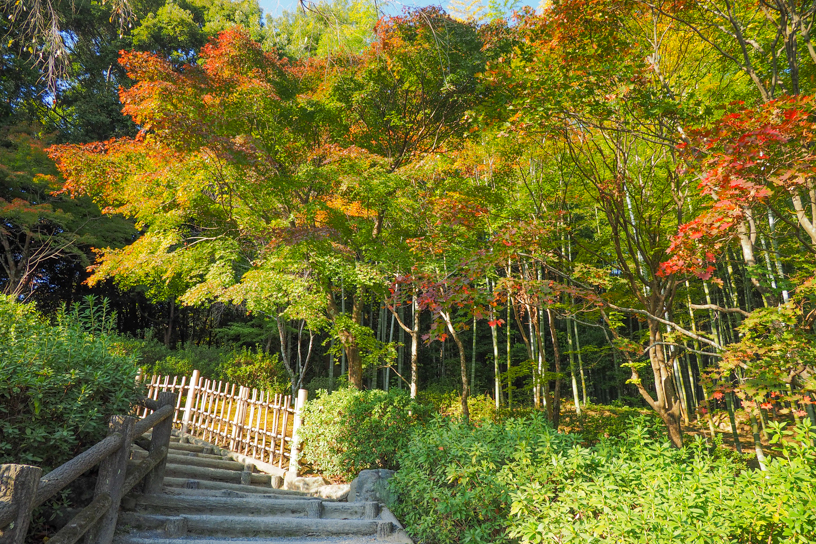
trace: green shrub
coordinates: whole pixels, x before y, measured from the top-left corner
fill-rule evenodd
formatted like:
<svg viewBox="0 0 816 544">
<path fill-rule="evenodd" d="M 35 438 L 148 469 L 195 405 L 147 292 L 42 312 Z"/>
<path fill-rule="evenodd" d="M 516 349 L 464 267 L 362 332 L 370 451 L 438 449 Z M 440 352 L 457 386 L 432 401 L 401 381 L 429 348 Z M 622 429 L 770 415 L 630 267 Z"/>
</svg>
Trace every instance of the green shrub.
<svg viewBox="0 0 816 544">
<path fill-rule="evenodd" d="M 284 368 L 276 354 L 269 355 L 260 349 L 252 350 L 246 347 L 227 353 L 220 363 L 218 369 L 219 379 L 278 394 L 283 393 L 287 395 L 290 391 L 290 384 Z"/>
<path fill-rule="evenodd" d="M 229 382 L 278 394 L 289 392 L 289 382 L 284 368 L 276 354 L 269 355 L 260 349 L 243 348 L 230 350 L 218 347 L 197 346 L 193 344 L 187 344 L 176 350 L 169 350 L 149 337 L 145 340 L 128 341 L 128 346 L 137 353 L 143 371 L 146 375 L 181 376 L 191 376 L 194 369 L 198 369 L 203 377 L 212 380 Z"/>
<path fill-rule="evenodd" d="M 330 478 L 349 480 L 355 477 L 361 470 L 373 468 L 398 469 L 396 454 L 407 446 L 411 427 L 426 420 L 429 412 L 428 408 L 411 400 L 407 393 L 397 390 L 386 392 L 381 390 L 361 391 L 350 389 L 341 389 L 329 394 L 323 393 L 305 406 L 302 434 L 304 440 L 303 457 L 320 473 Z"/>
<path fill-rule="evenodd" d="M 658 416 L 654 411 L 640 408 L 613 406 L 590 405 L 582 407 L 582 413 L 578 416 L 571 405 L 569 409 L 562 411 L 560 421 L 560 430 L 580 435 L 584 445 L 592 445 L 604 438 L 624 435 L 632 426 L 634 420 L 642 418 L 657 421 Z"/>
<path fill-rule="evenodd" d="M 164 348 L 165 352 L 160 358 L 153 358 L 162 354 L 162 349 L 155 345 L 156 341 L 150 338 L 145 340 L 137 351 L 143 371 L 148 375 L 191 376 L 193 369 L 199 370 L 202 376 L 211 379 L 219 379 L 221 373 L 220 369 L 223 361 L 229 352 L 219 347 L 198 346 L 191 343 L 184 344 L 181 348 L 172 350 Z"/>
<path fill-rule="evenodd" d="M 437 389 L 433 389 L 426 391 L 420 391 L 417 397 L 418 401 L 429 406 L 435 412 L 441 415 L 457 418 L 461 417 L 462 411 L 460 392 L 452 390 L 441 391 Z M 506 415 L 506 411 L 497 413 L 494 400 L 486 395 L 477 395 L 468 397 L 468 407 L 472 421 L 495 421 Z"/>
<path fill-rule="evenodd" d="M 110 415 L 129 413 L 140 392 L 135 383 L 137 367 L 133 357 L 122 353 L 111 330 L 114 321 L 105 304 L 87 298 L 85 305 L 71 313 L 60 313 L 52 326 L 28 305 L 16 303 L 11 297 L 0 297 L 0 431 L 0 463 L 21 463 L 37 465 L 48 471 L 80 453 L 105 436 Z"/>
<path fill-rule="evenodd" d="M 497 543 L 510 542 L 506 534 L 514 485 L 506 469 L 507 465 L 516 461 L 537 462 L 539 455 L 547 455 L 551 450 L 567 451 L 576 443 L 575 436 L 553 433 L 542 414 L 534 414 L 526 418 L 510 419 L 503 423 L 488 421 L 469 426 L 457 420 L 438 417 L 426 426 L 415 430 L 409 444 L 398 456 L 400 470 L 391 481 L 392 491 L 400 498 L 394 509 L 415 540 L 428 543 L 471 542 Z M 531 451 L 530 445 L 544 438 L 550 442 L 548 450 Z"/>
<path fill-rule="evenodd" d="M 767 472 L 748 469 L 742 460 L 720 447 L 710 449 L 699 440 L 678 451 L 662 439 L 658 424 L 646 419 L 632 420 L 632 426 L 619 437 L 604 438 L 594 447 L 582 447 L 577 436 L 553 432 L 539 415 L 470 427 L 454 421 L 440 420 L 415 431 L 408 448 L 398 457 L 402 468 L 390 485 L 401 501 L 394 508 L 415 538 L 425 543 L 574 542 L 613 543 L 806 543 L 816 541 L 816 449 L 811 442 L 816 436 L 803 425 L 781 443 L 781 456 L 769 460 Z"/>
</svg>

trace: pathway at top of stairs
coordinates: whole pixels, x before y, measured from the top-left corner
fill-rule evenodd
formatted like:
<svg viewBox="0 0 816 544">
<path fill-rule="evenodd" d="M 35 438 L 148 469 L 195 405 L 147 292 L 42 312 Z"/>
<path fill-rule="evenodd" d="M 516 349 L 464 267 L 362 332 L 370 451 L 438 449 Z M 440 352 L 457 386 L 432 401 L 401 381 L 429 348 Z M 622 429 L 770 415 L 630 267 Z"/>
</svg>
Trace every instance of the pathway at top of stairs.
<svg viewBox="0 0 816 544">
<path fill-rule="evenodd" d="M 181 443 L 178 437 L 172 437 L 162 493 L 153 495 L 133 493 L 123 499 L 117 530 L 115 544 L 405 544 L 412 543 L 391 513 L 376 502 L 350 502 L 321 499 L 307 493 L 273 488 L 273 484 L 280 485 L 275 476 L 259 473 L 250 467 L 213 452 L 221 449 L 201 444 Z M 146 451 L 134 444 L 131 458 L 134 465 L 147 455 Z"/>
</svg>

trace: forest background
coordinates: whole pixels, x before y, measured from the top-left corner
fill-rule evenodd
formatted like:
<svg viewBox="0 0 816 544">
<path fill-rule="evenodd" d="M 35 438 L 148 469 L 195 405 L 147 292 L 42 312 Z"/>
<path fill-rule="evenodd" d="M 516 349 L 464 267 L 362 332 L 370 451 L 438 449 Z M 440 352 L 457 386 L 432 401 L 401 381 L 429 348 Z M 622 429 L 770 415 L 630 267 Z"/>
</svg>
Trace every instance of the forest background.
<svg viewBox="0 0 816 544">
<path fill-rule="evenodd" d="M 0 285 L 6 295 L 56 317 L 91 293 L 115 311 L 115 328 L 145 371 L 183 375 L 196 367 L 206 376 L 277 390 L 404 390 L 411 399 L 425 395 L 439 410 L 468 419 L 499 419 L 519 409 L 543 414 L 547 427 L 575 429 L 581 411 L 630 407 L 655 415 L 674 448 L 684 446 L 684 432 L 741 449 L 748 437 L 758 469 L 768 469 L 767 452 L 785 424 L 816 425 L 813 331 L 816 210 L 813 91 L 816 54 L 810 39 L 816 4 L 705 1 L 567 0 L 526 9 L 512 4 L 457 3 L 385 16 L 376 2 L 307 3 L 264 21 L 258 3 L 198 0 L 179 2 L 60 2 L 4 4 L 0 137 Z M 534 538 L 516 527 L 515 538 Z"/>
</svg>

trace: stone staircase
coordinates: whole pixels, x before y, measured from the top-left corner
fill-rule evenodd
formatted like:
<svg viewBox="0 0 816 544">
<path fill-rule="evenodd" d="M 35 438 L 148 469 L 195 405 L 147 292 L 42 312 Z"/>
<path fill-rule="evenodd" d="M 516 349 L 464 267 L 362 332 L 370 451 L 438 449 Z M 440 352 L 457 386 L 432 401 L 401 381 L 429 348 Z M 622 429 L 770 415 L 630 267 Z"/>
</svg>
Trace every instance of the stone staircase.
<svg viewBox="0 0 816 544">
<path fill-rule="evenodd" d="M 280 489 L 282 482 L 280 475 L 258 473 L 254 466 L 236 461 L 219 448 L 201 443 L 181 443 L 178 437 L 172 437 L 162 493 L 153 495 L 133 493 L 123 499 L 117 527 L 116 544 L 339 544 L 412 543 L 394 516 L 378 502 L 350 502 L 322 498 L 313 493 Z M 131 456 L 134 465 L 146 455 L 146 451 L 134 444 Z"/>
</svg>

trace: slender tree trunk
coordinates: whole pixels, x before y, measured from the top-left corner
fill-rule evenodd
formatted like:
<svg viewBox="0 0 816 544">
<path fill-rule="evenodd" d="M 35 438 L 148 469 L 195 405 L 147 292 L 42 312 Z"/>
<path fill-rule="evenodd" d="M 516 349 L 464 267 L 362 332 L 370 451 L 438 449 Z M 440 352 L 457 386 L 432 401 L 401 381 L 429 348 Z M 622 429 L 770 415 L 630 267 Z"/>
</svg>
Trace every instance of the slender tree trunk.
<svg viewBox="0 0 816 544">
<path fill-rule="evenodd" d="M 400 345 L 398 353 L 398 372 L 401 379 L 404 374 L 404 363 L 405 345 L 404 347 L 405 340 L 404 336 L 405 330 L 400 326 L 399 331 L 398 341 Z M 399 312 L 400 321 L 404 324 L 404 310 L 401 306 Z M 403 390 L 403 379 L 398 380 L 399 388 Z"/>
<path fill-rule="evenodd" d="M 577 354 L 578 365 L 581 382 L 582 398 L 583 405 L 586 406 L 588 402 L 587 395 L 587 391 L 585 375 L 583 367 L 581 348 L 578 330 L 578 325 L 576 320 L 573 320 Z"/>
<path fill-rule="evenodd" d="M 554 429 L 558 429 L 560 422 L 561 384 L 561 370 L 560 353 L 554 316 L 552 310 L 548 308 L 547 311 L 549 323 L 549 328 L 553 344 L 554 358 L 554 369 L 556 374 L 552 402 L 548 404 L 548 408 L 551 404 L 551 409 L 549 410 L 551 423 Z"/>
<path fill-rule="evenodd" d="M 345 315 L 346 311 L 346 303 L 344 285 L 344 281 L 341 276 L 341 314 Z M 347 365 L 346 352 L 344 348 L 341 353 L 341 376 L 347 373 Z M 332 299 L 333 302 L 333 296 Z"/>
<path fill-rule="evenodd" d="M 726 403 L 731 427 L 732 435 L 737 452 L 741 454 L 742 452 L 742 446 L 740 442 L 736 420 L 735 413 L 733 394 L 729 392 L 725 394 Z"/>
<path fill-rule="evenodd" d="M 330 345 L 328 357 L 328 372 L 329 382 L 328 391 L 330 394 L 333 390 L 334 374 L 334 365 L 335 365 L 333 349 L 335 341 L 333 337 L 330 341 Z"/>
<path fill-rule="evenodd" d="M 417 294 L 415 291 L 412 300 L 412 309 L 413 325 L 411 333 L 412 342 L 411 355 L 411 375 L 410 396 L 412 399 L 416 398 L 418 391 L 418 353 L 419 341 L 420 319 L 420 313 L 418 307 L 418 299 Z"/>
<path fill-rule="evenodd" d="M 168 318 L 168 322 L 167 327 L 165 331 L 165 335 L 164 342 L 166 348 L 171 348 L 172 334 L 174 326 L 175 308 L 175 303 L 173 299 L 169 297 L 168 302 L 169 307 Z"/>
<path fill-rule="evenodd" d="M 511 369 L 511 338 L 512 334 L 511 321 L 511 313 L 512 299 L 508 291 L 507 303 L 506 344 L 506 359 L 507 357 L 506 365 L 508 380 L 508 407 L 512 410 L 512 397 L 513 385 L 510 371 Z"/>
<path fill-rule="evenodd" d="M 390 382 L 390 377 L 391 363 L 385 368 L 384 390 L 389 392 Z M 388 343 L 392 344 L 394 340 L 394 334 L 395 316 L 391 315 L 390 329 Z M 383 306 L 383 317 L 385 318 L 387 315 L 385 306 Z"/>
<path fill-rule="evenodd" d="M 569 318 L 567 318 L 567 333 L 570 367 L 571 383 L 575 407 L 576 414 L 581 415 L 581 404 L 579 399 L 578 384 L 577 386 L 574 346 L 571 323 Z"/>
<path fill-rule="evenodd" d="M 755 451 L 760 470 L 766 471 L 766 460 L 761 442 L 759 426 L 757 419 L 758 416 L 761 420 L 761 416 L 759 413 L 759 402 L 754 401 L 756 405 L 753 409 L 745 405 L 744 408 L 749 417 L 749 419 Z M 745 382 L 741 372 L 737 372 L 737 378 L 741 384 Z"/>
<path fill-rule="evenodd" d="M 468 404 L 469 388 L 466 355 L 465 349 L 460 337 L 454 327 L 449 313 L 445 312 L 440 312 L 455 343 L 459 352 L 460 368 L 462 384 L 462 393 L 461 397 L 462 415 L 464 421 L 469 423 L 469 413 Z"/>
<path fill-rule="evenodd" d="M 472 335 L 471 365 L 470 382 L 472 387 L 475 382 L 476 354 L 477 340 L 477 320 L 475 315 L 473 316 Z"/>
<path fill-rule="evenodd" d="M 496 410 L 499 410 L 501 405 L 501 387 L 499 363 L 498 334 L 498 325 L 494 311 L 492 306 L 489 306 L 489 312 L 490 320 L 494 323 L 490 328 L 493 348 L 494 362 L 494 397 Z M 488 281 L 492 296 L 493 293 L 492 284 Z"/>
</svg>

